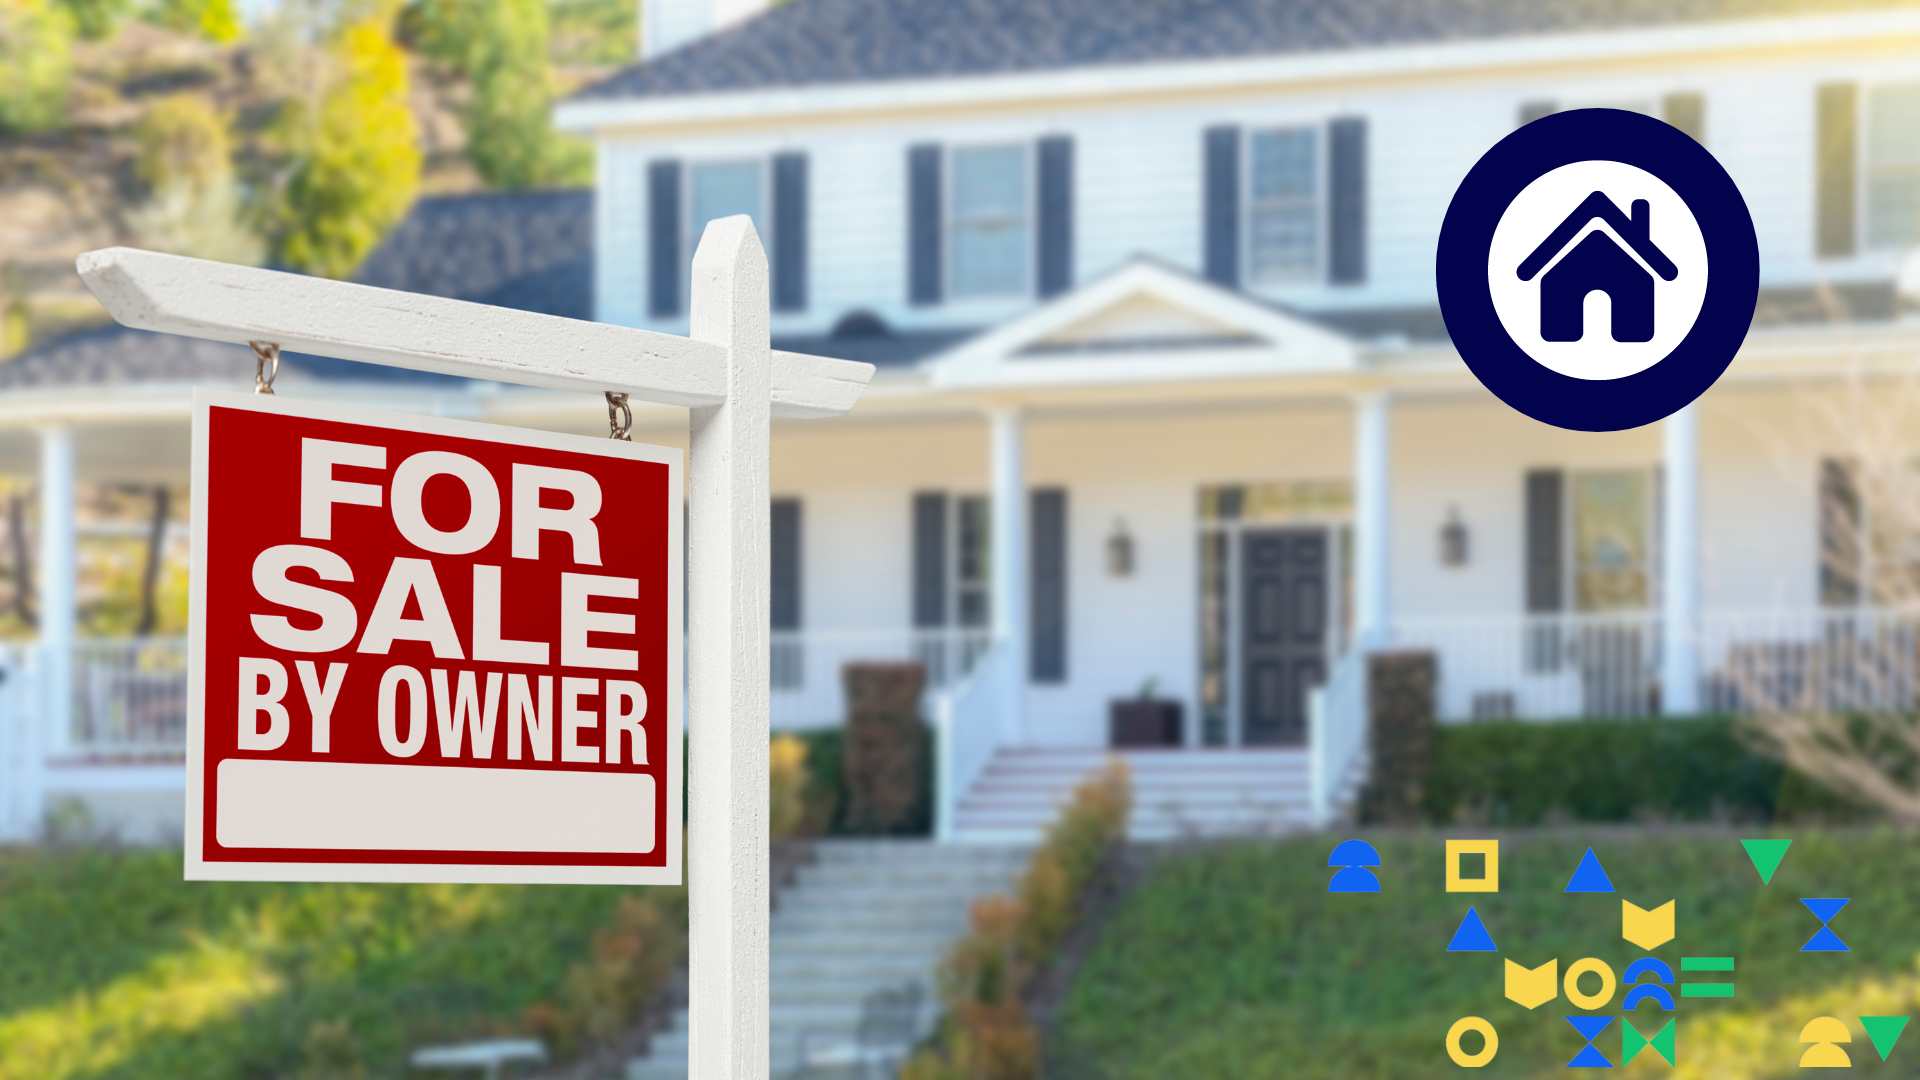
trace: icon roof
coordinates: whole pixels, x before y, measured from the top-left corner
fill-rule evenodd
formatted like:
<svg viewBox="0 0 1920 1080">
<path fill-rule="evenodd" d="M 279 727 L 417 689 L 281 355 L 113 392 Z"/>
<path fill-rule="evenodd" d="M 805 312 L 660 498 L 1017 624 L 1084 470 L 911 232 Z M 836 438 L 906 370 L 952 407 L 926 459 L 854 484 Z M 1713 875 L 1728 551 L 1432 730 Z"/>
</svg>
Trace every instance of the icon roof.
<svg viewBox="0 0 1920 1080">
<path fill-rule="evenodd" d="M 1520 280 L 1530 280 L 1544 269 L 1575 237 L 1591 221 L 1597 219 L 1604 224 L 1662 279 L 1670 281 L 1677 277 L 1678 269 L 1657 245 L 1653 244 L 1648 234 L 1644 200 L 1636 201 L 1636 209 L 1643 211 L 1635 218 L 1630 218 L 1603 192 L 1596 190 L 1589 194 L 1519 265 L 1517 273 Z"/>
<path fill-rule="evenodd" d="M 1361 839 L 1350 839 L 1338 844 L 1329 856 L 1328 867 L 1378 867 L 1382 865 L 1380 857 L 1372 845 Z"/>
</svg>

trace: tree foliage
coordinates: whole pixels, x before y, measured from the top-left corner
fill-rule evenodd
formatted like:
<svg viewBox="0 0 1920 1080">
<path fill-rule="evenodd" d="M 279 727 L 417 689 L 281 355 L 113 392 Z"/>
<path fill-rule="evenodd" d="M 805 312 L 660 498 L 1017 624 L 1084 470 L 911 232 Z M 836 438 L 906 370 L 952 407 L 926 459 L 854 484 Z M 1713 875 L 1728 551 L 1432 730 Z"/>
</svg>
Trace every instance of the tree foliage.
<svg viewBox="0 0 1920 1080">
<path fill-rule="evenodd" d="M 73 20 L 65 9 L 46 0 L 0 0 L 0 132 L 21 133 L 44 131 L 61 125 L 65 120 L 72 69 Z"/>
<path fill-rule="evenodd" d="M 235 0 L 158 0 L 153 10 L 153 19 L 160 24 L 184 33 L 194 33 L 218 43 L 230 43 L 239 39 L 244 29 Z M 97 4 L 103 0 L 86 0 Z"/>
<path fill-rule="evenodd" d="M 315 103 L 296 101 L 287 104 L 276 128 L 276 140 L 292 159 L 291 171 L 275 207 L 277 250 L 282 261 L 301 270 L 332 276 L 347 275 L 410 206 L 418 187 L 422 162 L 416 122 L 408 104 L 408 76 L 405 57 L 377 19 L 352 23 L 340 32 L 333 47 L 334 72 Z"/>
<path fill-rule="evenodd" d="M 58 0 L 59 6 L 66 10 L 80 36 L 88 40 L 99 40 L 109 38 L 131 12 L 133 5 L 132 0 Z"/>
<path fill-rule="evenodd" d="M 473 90 L 464 114 L 468 156 L 481 177 L 491 186 L 510 188 L 585 182 L 590 171 L 590 153 L 584 144 L 559 136 L 551 127 L 554 86 L 548 53 L 551 28 L 546 0 L 503 0 L 481 5 L 459 0 L 419 0 L 413 14 L 423 52 L 469 77 Z"/>
</svg>

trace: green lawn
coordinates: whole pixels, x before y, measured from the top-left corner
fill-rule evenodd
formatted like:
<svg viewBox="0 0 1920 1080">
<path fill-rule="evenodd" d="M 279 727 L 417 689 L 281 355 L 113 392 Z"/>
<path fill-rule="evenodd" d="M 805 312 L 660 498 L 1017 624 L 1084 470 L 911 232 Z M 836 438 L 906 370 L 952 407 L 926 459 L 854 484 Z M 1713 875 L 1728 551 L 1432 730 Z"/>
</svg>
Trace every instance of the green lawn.
<svg viewBox="0 0 1920 1080">
<path fill-rule="evenodd" d="M 126 1077 L 389 1076 L 401 1073 L 408 1049 L 424 1042 L 490 1033 L 526 1033 L 529 1007 L 561 998 L 569 972 L 594 952 L 596 932 L 609 925 L 626 890 L 605 887 L 186 884 L 177 851 L 78 852 L 0 852 L 0 1078 Z M 651 890 L 648 902 L 663 905 L 663 925 L 685 927 L 682 890 Z"/>
<path fill-rule="evenodd" d="M 1859 1014 L 1920 1014 L 1920 836 L 1889 830 L 1746 832 L 1795 838 L 1771 885 L 1762 887 L 1733 833 L 1710 829 L 1571 829 L 1502 835 L 1500 893 L 1475 896 L 1444 893 L 1442 834 L 1359 833 L 1377 844 L 1385 862 L 1380 896 L 1328 895 L 1325 860 L 1337 836 L 1226 845 L 1169 855 L 1122 904 L 1076 976 L 1054 1036 L 1068 1077 L 1565 1077 L 1565 1064 L 1583 1043 L 1562 1017 L 1573 1010 L 1564 995 L 1531 1013 L 1503 998 L 1503 958 L 1531 965 L 1596 955 L 1619 972 L 1641 951 L 1620 939 L 1621 898 L 1649 907 L 1678 898 L 1677 939 L 1655 952 L 1678 971 L 1680 955 L 1734 955 L 1738 996 L 1728 1001 L 1678 998 L 1678 1068 L 1643 1056 L 1626 1073 L 1704 1080 L 1797 1076 L 1801 1025 L 1824 1013 L 1843 1018 L 1854 1032 L 1853 1065 L 1869 1075 L 1912 1076 L 1920 1071 L 1920 1027 L 1910 1031 L 1883 1065 L 1860 1030 Z M 1484 1016 L 1499 1029 L 1497 1060 L 1477 1073 L 1454 1068 L 1441 1047 L 1449 1025 L 1465 1014 Z M 1798 952 L 1817 926 L 1799 897 L 1850 896 L 1833 926 L 1854 950 L 1843 955 Z M 1500 954 L 1448 954 L 1444 948 L 1469 904 L 1479 907 Z M 1587 845 L 1594 845 L 1619 893 L 1569 896 L 1562 889 Z M 1621 1043 L 1617 1019 L 1597 1044 L 1618 1065 Z M 1643 1002 L 1634 1017 L 1649 1035 L 1662 1023 L 1657 1007 Z"/>
</svg>

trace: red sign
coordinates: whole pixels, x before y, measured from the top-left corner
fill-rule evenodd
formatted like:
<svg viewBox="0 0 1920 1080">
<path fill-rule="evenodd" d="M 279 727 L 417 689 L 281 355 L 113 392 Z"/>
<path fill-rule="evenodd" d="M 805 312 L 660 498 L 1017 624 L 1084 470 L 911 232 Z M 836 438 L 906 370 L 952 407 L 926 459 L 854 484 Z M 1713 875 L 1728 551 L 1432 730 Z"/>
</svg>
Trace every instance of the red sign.
<svg viewBox="0 0 1920 1080">
<path fill-rule="evenodd" d="M 196 403 L 193 450 L 192 610 L 185 874 L 189 879 L 543 882 L 672 884 L 680 882 L 682 482 L 680 450 L 435 419 L 383 416 L 240 395 L 203 397 Z"/>
</svg>

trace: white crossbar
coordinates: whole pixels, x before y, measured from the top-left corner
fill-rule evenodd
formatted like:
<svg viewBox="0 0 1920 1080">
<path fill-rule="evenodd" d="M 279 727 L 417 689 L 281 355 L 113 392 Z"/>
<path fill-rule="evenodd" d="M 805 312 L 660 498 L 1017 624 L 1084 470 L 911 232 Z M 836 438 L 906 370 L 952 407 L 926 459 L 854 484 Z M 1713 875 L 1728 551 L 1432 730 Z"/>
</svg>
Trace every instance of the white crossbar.
<svg viewBox="0 0 1920 1080">
<path fill-rule="evenodd" d="M 627 392 L 642 400 L 693 407 L 721 405 L 725 394 L 725 349 L 709 342 L 654 332 L 117 246 L 83 253 L 75 264 L 84 282 L 117 321 L 131 327 L 238 344 L 254 340 L 275 342 L 286 350 L 444 374 L 556 389 Z M 818 417 L 848 412 L 873 376 L 873 365 L 788 352 L 772 353 L 771 396 L 775 416 Z"/>
</svg>

